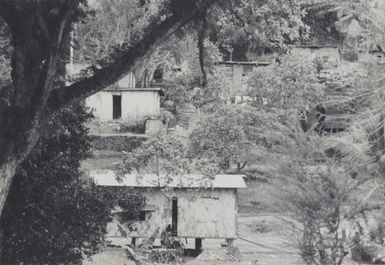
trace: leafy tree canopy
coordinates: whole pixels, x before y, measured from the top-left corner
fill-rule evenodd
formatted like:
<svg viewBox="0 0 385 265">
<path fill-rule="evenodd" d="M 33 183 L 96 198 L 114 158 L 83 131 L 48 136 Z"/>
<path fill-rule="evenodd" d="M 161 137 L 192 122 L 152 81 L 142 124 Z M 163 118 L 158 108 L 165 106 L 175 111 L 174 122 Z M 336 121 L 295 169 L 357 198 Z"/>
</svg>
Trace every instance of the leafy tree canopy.
<svg viewBox="0 0 385 265">
<path fill-rule="evenodd" d="M 226 9 L 216 10 L 209 22 L 212 27 L 211 33 L 211 37 L 222 51 L 228 54 L 232 51 L 234 60 L 246 60 L 245 51 L 262 52 L 266 49 L 270 51 L 280 49 L 286 43 L 298 40 L 306 34 L 306 27 L 302 21 L 304 12 L 301 8 L 302 1 L 295 0 L 285 1 L 278 0 L 268 1 L 238 0 L 240 1 L 229 1 Z"/>
<path fill-rule="evenodd" d="M 191 153 L 193 157 L 211 158 L 223 170 L 232 170 L 236 165 L 236 170 L 239 171 L 244 168 L 247 164 L 258 161 L 261 152 L 261 148 L 269 148 L 280 139 L 286 128 L 278 121 L 279 117 L 275 114 L 262 111 L 250 106 L 225 105 L 212 113 L 204 117 L 197 125 L 190 135 Z"/>
<path fill-rule="evenodd" d="M 45 126 L 54 114 L 77 100 L 81 100 L 96 92 L 113 84 L 129 72 L 137 68 L 142 61 L 179 29 L 193 21 L 200 21 L 204 12 L 214 4 L 215 0 L 205 1 L 193 1 L 189 0 L 179 1 L 162 1 L 159 6 L 162 15 L 158 16 L 154 19 L 147 19 L 139 38 L 127 45 L 121 45 L 118 49 L 114 49 L 103 60 L 89 68 L 87 74 L 69 84 L 65 84 L 63 78 L 64 70 L 63 55 L 67 52 L 69 35 L 74 23 L 80 21 L 89 10 L 86 1 L 74 0 L 65 1 L 59 0 L 41 1 L 0 1 L 0 16 L 5 22 L 9 30 L 11 53 L 11 85 L 0 87 L 1 102 L 6 104 L 1 104 L 0 113 L 0 143 L 2 150 L 0 157 L 0 211 L 2 211 L 16 169 L 29 155 L 38 141 Z M 146 8 L 145 4 L 139 3 L 141 8 Z"/>
<path fill-rule="evenodd" d="M 316 66 L 313 61 L 288 55 L 284 57 L 280 58 L 281 63 L 275 63 L 265 67 L 257 68 L 253 74 L 249 79 L 247 94 L 255 100 L 254 105 L 259 108 L 267 110 L 270 109 L 279 109 L 289 111 L 296 111 L 297 113 L 301 110 L 314 106 L 319 103 L 324 99 L 325 87 L 320 81 L 317 71 Z"/>
<path fill-rule="evenodd" d="M 12 185 L 1 220 L 1 225 L 3 233 L 1 259 L 1 264 L 61 264 L 65 263 L 78 264 L 82 261 L 83 255 L 88 256 L 96 252 L 102 242 L 110 212 L 109 201 L 103 199 L 96 187 L 87 185 L 82 178 L 79 169 L 80 161 L 89 155 L 90 145 L 90 140 L 87 134 L 88 130 L 83 124 L 92 117 L 79 104 L 57 114 L 50 122 L 47 128 L 47 134 L 42 138 L 31 157 L 23 163 Z"/>
<path fill-rule="evenodd" d="M 307 1 L 309 12 L 312 12 L 315 16 L 329 18 L 334 23 L 329 26 L 329 30 L 333 30 L 333 28 L 342 36 L 344 45 L 360 51 L 376 50 L 379 46 L 383 50 L 383 46 L 385 34 L 384 25 L 385 27 L 385 18 L 384 20 L 385 8 L 383 2 L 379 0 L 340 0 L 336 1 L 322 0 L 310 0 L 312 1 Z M 317 11 L 313 13 L 314 9 Z"/>
<path fill-rule="evenodd" d="M 162 135 L 147 140 L 139 147 L 133 150 L 132 152 L 125 154 L 121 163 L 117 169 L 117 175 L 119 180 L 123 179 L 125 174 L 131 174 L 136 175 L 139 177 L 143 174 L 152 174 L 156 175 L 161 183 L 166 182 L 175 176 L 181 176 L 191 174 L 196 174 L 208 177 L 212 177 L 217 173 L 218 169 L 215 164 L 212 164 L 212 159 L 205 158 L 192 158 L 188 151 L 187 143 L 181 137 L 170 135 Z"/>
<path fill-rule="evenodd" d="M 125 218 L 137 217 L 145 202 L 142 195 L 128 192 L 122 188 L 112 189 L 106 189 L 102 187 L 97 187 L 88 180 L 80 170 L 80 161 L 90 155 L 90 139 L 84 123 L 93 117 L 79 103 L 58 113 L 49 123 L 46 131 L 31 157 L 23 163 L 14 181 L 1 218 L 2 238 L 1 264 L 25 264 L 29 265 L 48 264 L 81 264 L 82 259 L 96 253 L 103 244 L 107 224 L 111 219 L 111 209 L 117 206 L 121 207 Z"/>
</svg>

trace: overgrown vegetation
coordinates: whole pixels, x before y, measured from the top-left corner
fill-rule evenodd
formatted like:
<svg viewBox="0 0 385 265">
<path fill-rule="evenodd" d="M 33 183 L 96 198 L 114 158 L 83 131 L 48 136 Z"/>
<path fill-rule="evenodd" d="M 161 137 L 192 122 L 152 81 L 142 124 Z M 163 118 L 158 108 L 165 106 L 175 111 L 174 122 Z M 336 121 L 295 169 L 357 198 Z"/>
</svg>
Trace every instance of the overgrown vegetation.
<svg viewBox="0 0 385 265">
<path fill-rule="evenodd" d="M 325 151 L 323 144 L 324 138 L 316 135 L 309 136 L 298 132 L 295 137 L 285 144 L 285 151 L 281 153 L 281 159 L 277 166 L 282 185 L 280 188 L 278 205 L 283 208 L 301 224 L 300 234 L 297 238 L 297 243 L 302 257 L 306 264 L 342 264 L 345 258 L 358 243 L 354 241 L 352 235 L 363 234 L 362 225 L 370 214 L 377 207 L 362 200 L 360 191 L 373 177 L 364 175 L 352 170 L 348 165 L 329 156 Z"/>
<path fill-rule="evenodd" d="M 154 137 L 147 140 L 140 146 L 129 153 L 125 154 L 121 163 L 117 171 L 119 178 L 124 178 L 125 174 L 135 174 L 140 176 L 140 174 L 155 174 L 158 178 L 159 181 L 158 186 L 166 185 L 172 176 L 181 176 L 191 174 L 201 174 L 209 177 L 213 177 L 217 170 L 217 168 L 210 159 L 202 157 L 203 158 L 193 159 L 188 153 L 188 149 L 185 142 L 181 139 L 175 136 L 169 135 L 164 135 L 162 136 Z"/>
<path fill-rule="evenodd" d="M 32 157 L 23 163 L 13 183 L 1 220 L 2 243 L 1 264 L 25 264 L 29 265 L 48 264 L 81 264 L 83 258 L 88 257 L 96 253 L 104 243 L 107 222 L 111 221 L 111 210 L 117 206 L 123 208 L 123 218 L 130 218 L 138 216 L 144 203 L 144 198 L 139 194 L 133 194 L 121 189 L 110 190 L 97 187 L 86 178 L 80 170 L 80 162 L 90 155 L 91 139 L 88 135 L 88 130 L 85 123 L 93 117 L 79 103 L 56 114 L 50 123 L 44 136 L 36 148 Z"/>
<path fill-rule="evenodd" d="M 286 186 L 281 195 L 287 211 L 302 224 L 300 247 L 304 261 L 309 264 L 341 264 L 350 248 L 346 243 L 363 243 L 341 236 L 342 223 L 351 223 L 351 227 L 362 221 L 363 213 L 373 209 L 357 202 L 356 192 L 370 179 L 375 178 L 380 183 L 368 194 L 368 202 L 377 201 L 372 195 L 383 191 L 384 155 L 383 79 L 376 78 L 384 69 L 356 62 L 368 51 L 384 51 L 384 4 L 379 0 L 329 1 L 319 0 L 229 1 L 209 1 L 171 0 L 131 1 L 115 0 L 108 3 L 98 2 L 95 10 L 84 1 L 50 1 L 0 1 L 0 72 L 0 214 L 8 193 L 9 197 L 1 218 L 4 235 L 1 256 L 5 263 L 42 264 L 79 263 L 83 255 L 92 255 L 101 243 L 110 208 L 117 204 L 124 208 L 129 220 L 145 202 L 138 196 L 128 194 L 119 199 L 111 194 L 99 193 L 81 180 L 78 162 L 87 155 L 89 144 L 85 128 L 81 125 L 88 117 L 79 107 L 72 113 L 56 114 L 75 100 L 82 99 L 112 84 L 132 70 L 141 77 L 142 86 L 152 85 L 154 72 L 160 71 L 168 82 L 165 86 L 165 99 L 180 109 L 193 105 L 202 114 L 188 139 L 169 136 L 151 138 L 144 142 L 108 138 L 94 144 L 106 150 L 115 140 L 121 151 L 128 151 L 119 169 L 119 174 L 149 172 L 158 175 L 201 173 L 210 176 L 220 172 L 241 172 L 262 164 L 274 163 L 269 176 L 278 177 Z M 324 26 L 323 33 L 330 34 L 330 39 L 341 45 L 342 58 L 351 62 L 340 64 L 318 56 L 314 62 L 276 55 L 276 63 L 253 72 L 246 90 L 238 88 L 236 92 L 252 100 L 241 105 L 225 104 L 227 97 L 221 86 L 222 77 L 214 69 L 222 54 L 225 60 L 253 60 L 271 52 L 283 53 L 286 44 L 295 43 L 310 44 L 317 39 L 315 24 L 306 25 L 310 14 Z M 349 124 L 343 133 L 333 136 L 322 130 L 313 133 L 326 118 L 321 115 L 302 132 L 297 123 L 314 109 L 332 107 L 347 112 Z M 91 64 L 85 76 L 69 85 L 63 83 L 63 58 L 74 22 L 79 22 L 75 38 L 75 60 Z M 130 128 L 143 132 L 143 122 Z"/>
<path fill-rule="evenodd" d="M 84 256 L 91 256 L 98 250 L 103 241 L 106 224 L 110 219 L 110 209 L 107 201 L 101 197 L 96 187 L 85 182 L 79 169 L 80 161 L 90 154 L 90 141 L 84 123 L 92 117 L 78 104 L 61 112 L 53 118 L 48 127 L 45 135 L 35 149 L 33 156 L 22 164 L 14 181 L 1 219 L 2 235 L 2 241 L 1 264 L 61 264 L 66 263 L 79 264 Z"/>
</svg>

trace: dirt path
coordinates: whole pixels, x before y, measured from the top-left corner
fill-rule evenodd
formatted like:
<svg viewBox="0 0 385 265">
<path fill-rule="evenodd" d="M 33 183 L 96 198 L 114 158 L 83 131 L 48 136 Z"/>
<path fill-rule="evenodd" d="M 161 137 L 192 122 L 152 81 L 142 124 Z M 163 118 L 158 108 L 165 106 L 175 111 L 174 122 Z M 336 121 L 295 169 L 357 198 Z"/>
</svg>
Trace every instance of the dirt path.
<svg viewBox="0 0 385 265">
<path fill-rule="evenodd" d="M 220 244 L 224 241 L 218 240 L 204 239 L 203 244 L 204 251 L 200 256 L 195 259 L 188 259 L 185 263 L 189 265 L 202 264 L 210 265 L 219 264 L 225 264 L 276 265 L 302 265 L 303 263 L 299 254 L 295 246 L 295 239 L 292 235 L 292 227 L 296 225 L 293 221 L 285 217 L 271 214 L 267 215 L 241 216 L 238 218 L 239 224 L 239 238 L 234 242 L 240 253 L 240 260 L 234 259 L 226 253 L 226 248 L 222 248 Z"/>
<path fill-rule="evenodd" d="M 296 222 L 284 216 L 277 215 L 270 213 L 248 216 L 239 216 L 239 238 L 235 241 L 235 245 L 239 252 L 238 254 L 233 252 L 229 253 L 226 247 L 222 247 L 223 240 L 203 239 L 203 247 L 204 251 L 196 258 L 186 258 L 182 264 L 189 265 L 229 265 L 233 264 L 240 265 L 304 265 L 296 246 L 296 237 L 300 236 L 300 233 L 295 233 Z M 134 263 L 127 260 L 124 252 L 119 248 L 114 250 L 108 250 L 94 256 L 93 261 L 85 261 L 82 265 L 102 265 L 106 264 L 117 265 L 134 265 Z M 349 265 L 356 264 L 346 258 L 344 265 Z M 194 244 L 194 240 L 188 240 L 188 246 L 193 248 Z"/>
<path fill-rule="evenodd" d="M 243 265 L 303 265 L 297 250 L 293 245 L 294 241 L 290 237 L 290 232 L 294 222 L 286 217 L 270 214 L 249 216 L 240 216 L 238 220 L 239 222 L 239 239 L 235 240 L 235 245 L 240 253 L 231 253 L 229 254 L 226 247 L 222 247 L 223 240 L 203 239 L 203 246 L 204 250 L 202 254 L 196 258 L 186 258 L 183 264 L 190 265 L 228 265 L 232 264 Z M 120 249 L 107 249 L 101 253 L 94 256 L 92 261 L 85 260 L 83 265 L 98 265 L 111 264 L 115 265 L 134 264 L 126 259 L 125 252 Z M 194 248 L 194 240 L 188 240 L 188 246 Z"/>
</svg>

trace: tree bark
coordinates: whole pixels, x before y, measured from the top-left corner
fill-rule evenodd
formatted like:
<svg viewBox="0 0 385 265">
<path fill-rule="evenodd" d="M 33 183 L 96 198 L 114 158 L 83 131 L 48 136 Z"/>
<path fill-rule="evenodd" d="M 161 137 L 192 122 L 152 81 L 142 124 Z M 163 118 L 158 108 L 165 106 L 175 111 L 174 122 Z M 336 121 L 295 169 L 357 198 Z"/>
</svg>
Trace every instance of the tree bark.
<svg viewBox="0 0 385 265">
<path fill-rule="evenodd" d="M 0 206 L 2 210 L 5 203 L 6 198 L 12 182 L 12 180 L 16 172 L 17 164 L 16 160 L 12 160 L 8 162 L 3 164 L 0 168 L 0 177 L 1 175 L 0 182 Z"/>
<path fill-rule="evenodd" d="M 247 161 L 245 161 L 241 164 L 240 162 L 237 162 L 237 173 L 238 173 L 243 169 L 244 169 L 247 164 Z"/>
<path fill-rule="evenodd" d="M 19 2 L 14 6 L 10 6 L 4 17 L 11 31 L 13 51 L 11 62 L 12 92 L 8 97 L 9 105 L 0 107 L 0 144 L 1 148 L 0 157 L 0 217 L 17 166 L 23 162 L 32 150 L 39 139 L 41 127 L 48 119 L 46 105 L 55 81 L 60 58 L 63 36 L 68 30 L 74 11 L 71 6 L 59 15 L 52 16 L 49 12 L 43 13 L 37 4 L 32 2 L 25 3 Z M 67 3 L 75 3 L 74 0 Z"/>
</svg>

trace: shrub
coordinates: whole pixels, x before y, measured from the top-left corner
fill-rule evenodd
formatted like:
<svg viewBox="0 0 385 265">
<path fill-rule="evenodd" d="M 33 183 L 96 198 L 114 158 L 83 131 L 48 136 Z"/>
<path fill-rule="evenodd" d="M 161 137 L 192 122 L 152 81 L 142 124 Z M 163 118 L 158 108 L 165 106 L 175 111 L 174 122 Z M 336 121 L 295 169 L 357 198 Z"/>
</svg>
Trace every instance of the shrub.
<svg viewBox="0 0 385 265">
<path fill-rule="evenodd" d="M 82 182 L 79 168 L 81 160 L 88 156 L 90 148 L 90 138 L 86 135 L 88 131 L 84 124 L 91 116 L 79 105 L 64 110 L 51 120 L 44 136 L 34 151 L 33 155 L 23 163 L 14 180 L 1 217 L 1 226 L 3 234 L 1 258 L 1 264 L 20 264 L 31 265 L 50 264 L 54 265 L 65 264 L 80 264 L 83 257 L 92 255 L 97 251 L 103 241 L 110 212 L 108 202 L 104 200 L 94 186 L 88 186 Z"/>
<path fill-rule="evenodd" d="M 97 135 L 93 135 L 92 137 L 91 135 L 92 143 L 92 147 L 95 149 L 99 150 L 120 151 L 124 151 L 129 152 L 138 147 L 148 138 L 144 135 L 134 135 L 130 136 L 122 135 L 111 135 L 107 136 Z"/>
</svg>

